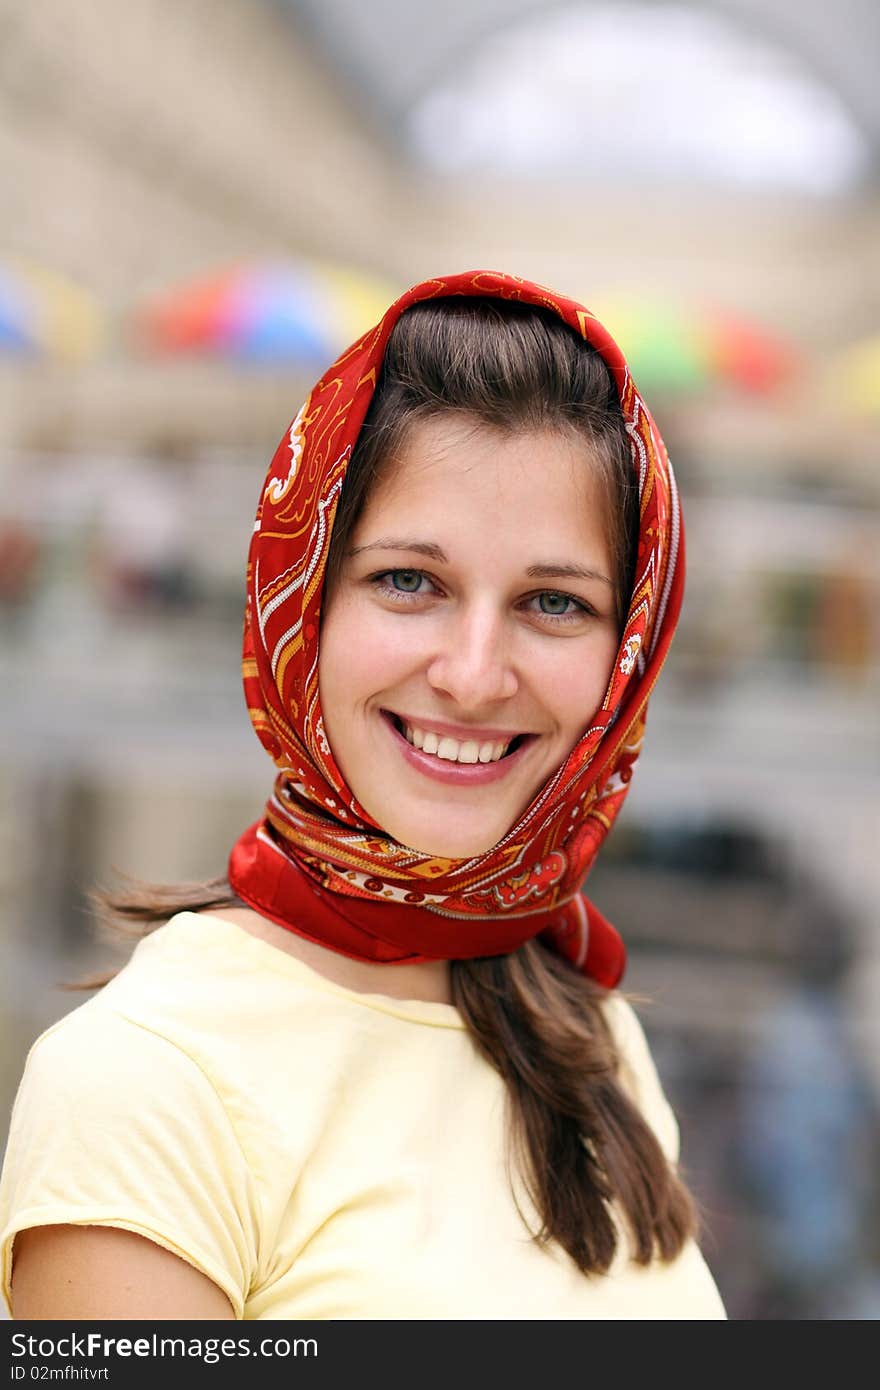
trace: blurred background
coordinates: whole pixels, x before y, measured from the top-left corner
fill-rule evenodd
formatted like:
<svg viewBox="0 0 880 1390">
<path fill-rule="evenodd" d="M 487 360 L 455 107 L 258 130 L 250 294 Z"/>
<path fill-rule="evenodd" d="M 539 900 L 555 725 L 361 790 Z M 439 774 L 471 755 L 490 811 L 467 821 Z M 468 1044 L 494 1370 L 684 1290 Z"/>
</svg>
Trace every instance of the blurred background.
<svg viewBox="0 0 880 1390">
<path fill-rule="evenodd" d="M 705 1251 L 732 1317 L 759 1319 L 880 1317 L 880 812 L 878 808 L 880 291 L 880 11 L 873 0 L 643 0 L 544 4 L 529 0 L 126 0 L 0 0 L 0 944 L 0 1127 L 3 1131 L 30 1041 L 83 996 L 60 993 L 57 981 L 120 958 L 92 938 L 84 893 L 118 869 L 165 882 L 223 873 L 230 841 L 260 813 L 273 773 L 246 720 L 238 667 L 246 547 L 266 462 L 316 375 L 407 285 L 431 275 L 484 266 L 535 278 L 587 303 L 618 337 L 667 440 L 682 488 L 689 541 L 689 586 L 680 634 L 651 707 L 647 746 L 624 814 L 590 882 L 591 897 L 620 926 L 632 953 L 628 978 L 681 1124 L 686 1169 L 706 1213 Z"/>
</svg>

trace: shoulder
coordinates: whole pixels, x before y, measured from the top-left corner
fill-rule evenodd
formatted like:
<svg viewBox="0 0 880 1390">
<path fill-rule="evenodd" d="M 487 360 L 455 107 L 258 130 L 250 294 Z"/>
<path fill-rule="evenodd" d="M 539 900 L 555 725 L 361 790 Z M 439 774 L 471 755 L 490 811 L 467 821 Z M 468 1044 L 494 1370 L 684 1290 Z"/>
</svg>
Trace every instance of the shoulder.
<svg viewBox="0 0 880 1390">
<path fill-rule="evenodd" d="M 674 1163 L 678 1161 L 680 1146 L 679 1127 L 674 1113 L 667 1099 L 641 1022 L 632 1004 L 616 990 L 608 994 L 603 1004 L 603 1012 L 617 1050 L 619 1066 L 619 1081 L 654 1131 L 666 1156 Z"/>
<path fill-rule="evenodd" d="M 39 1037 L 30 1049 L 13 1109 L 6 1165 L 7 1177 L 19 1161 L 32 1172 L 35 1166 L 60 1172 L 94 1160 L 100 1150 L 103 1164 L 134 1172 L 140 1162 L 150 1165 L 162 1153 L 182 1164 L 199 1148 L 209 1143 L 218 1163 L 236 1172 L 245 1163 L 236 1127 L 213 1079 L 188 1053 L 165 1035 L 112 1011 L 96 998 L 77 1008 Z"/>
<path fill-rule="evenodd" d="M 262 1074 L 271 1061 L 272 1038 L 282 1023 L 290 1038 L 307 1026 L 308 1011 L 294 980 L 270 966 L 277 954 L 229 924 L 216 918 L 182 912 L 141 940 L 124 969 L 96 996 L 59 1026 L 74 1033 L 81 1053 L 98 1052 L 117 1034 L 124 1052 L 164 1054 L 163 1066 L 201 1072 L 221 1093 L 237 1101 L 241 1088 L 250 1089 L 247 1077 Z"/>
<path fill-rule="evenodd" d="M 16 1109 L 32 1095 L 48 1101 L 55 1092 L 59 1097 L 77 1094 L 81 1104 L 88 1105 L 91 1096 L 105 1108 L 121 1090 L 127 1106 L 136 1097 L 166 1092 L 168 1087 L 190 1091 L 212 1087 L 195 1061 L 158 1028 L 152 1028 L 119 1013 L 99 996 L 78 1006 L 40 1035 L 29 1049 Z"/>
</svg>

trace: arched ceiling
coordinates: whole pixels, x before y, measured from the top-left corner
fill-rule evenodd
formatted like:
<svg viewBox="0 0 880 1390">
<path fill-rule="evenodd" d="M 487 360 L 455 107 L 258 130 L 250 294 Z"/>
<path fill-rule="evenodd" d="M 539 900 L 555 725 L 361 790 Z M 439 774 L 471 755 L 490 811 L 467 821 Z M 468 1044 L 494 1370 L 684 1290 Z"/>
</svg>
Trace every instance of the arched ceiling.
<svg viewBox="0 0 880 1390">
<path fill-rule="evenodd" d="M 309 34 L 391 137 L 399 133 L 402 119 L 426 88 L 447 74 L 481 38 L 515 22 L 556 8 L 549 0 L 430 0 L 318 0 L 272 0 Z M 677 0 L 678 4 L 719 14 L 748 34 L 789 52 L 815 79 L 833 89 L 864 136 L 871 154 L 871 175 L 875 182 L 880 172 L 880 5 L 874 0 L 728 0 Z M 647 0 L 659 5 L 665 0 Z"/>
</svg>

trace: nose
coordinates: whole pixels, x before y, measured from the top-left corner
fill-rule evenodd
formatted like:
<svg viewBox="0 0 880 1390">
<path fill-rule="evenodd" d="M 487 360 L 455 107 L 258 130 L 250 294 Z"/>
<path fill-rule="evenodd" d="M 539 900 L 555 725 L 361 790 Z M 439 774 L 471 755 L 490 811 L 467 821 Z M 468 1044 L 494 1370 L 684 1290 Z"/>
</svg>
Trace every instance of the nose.
<svg viewBox="0 0 880 1390">
<path fill-rule="evenodd" d="M 460 708 L 476 711 L 510 698 L 518 692 L 519 681 L 512 657 L 508 632 L 502 615 L 493 609 L 474 606 L 462 610 L 443 625 L 440 643 L 429 664 L 427 678 L 434 689 L 450 696 Z"/>
</svg>

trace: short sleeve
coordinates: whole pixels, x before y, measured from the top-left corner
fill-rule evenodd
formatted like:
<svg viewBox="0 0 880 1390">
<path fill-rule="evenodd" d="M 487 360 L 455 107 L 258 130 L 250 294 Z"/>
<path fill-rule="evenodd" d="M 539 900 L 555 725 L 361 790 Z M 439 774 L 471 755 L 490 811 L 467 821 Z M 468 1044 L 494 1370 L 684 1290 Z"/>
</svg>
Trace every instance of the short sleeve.
<svg viewBox="0 0 880 1390">
<path fill-rule="evenodd" d="M 666 1156 L 673 1165 L 678 1163 L 680 1149 L 680 1136 L 678 1122 L 662 1088 L 641 1023 L 631 1005 L 620 994 L 612 994 L 606 1004 L 606 1016 L 618 1049 L 621 1067 L 620 1082 L 655 1133 Z"/>
<path fill-rule="evenodd" d="M 199 1269 L 226 1293 L 240 1319 L 257 1259 L 256 1204 L 252 1176 L 219 1095 L 196 1062 L 169 1040 L 90 1001 L 44 1034 L 31 1049 L 15 1103 L 0 1186 L 0 1242 L 3 1295 L 9 1303 L 14 1237 L 23 1229 L 46 1224 L 84 1224 L 120 1227 L 151 1239 Z"/>
</svg>

